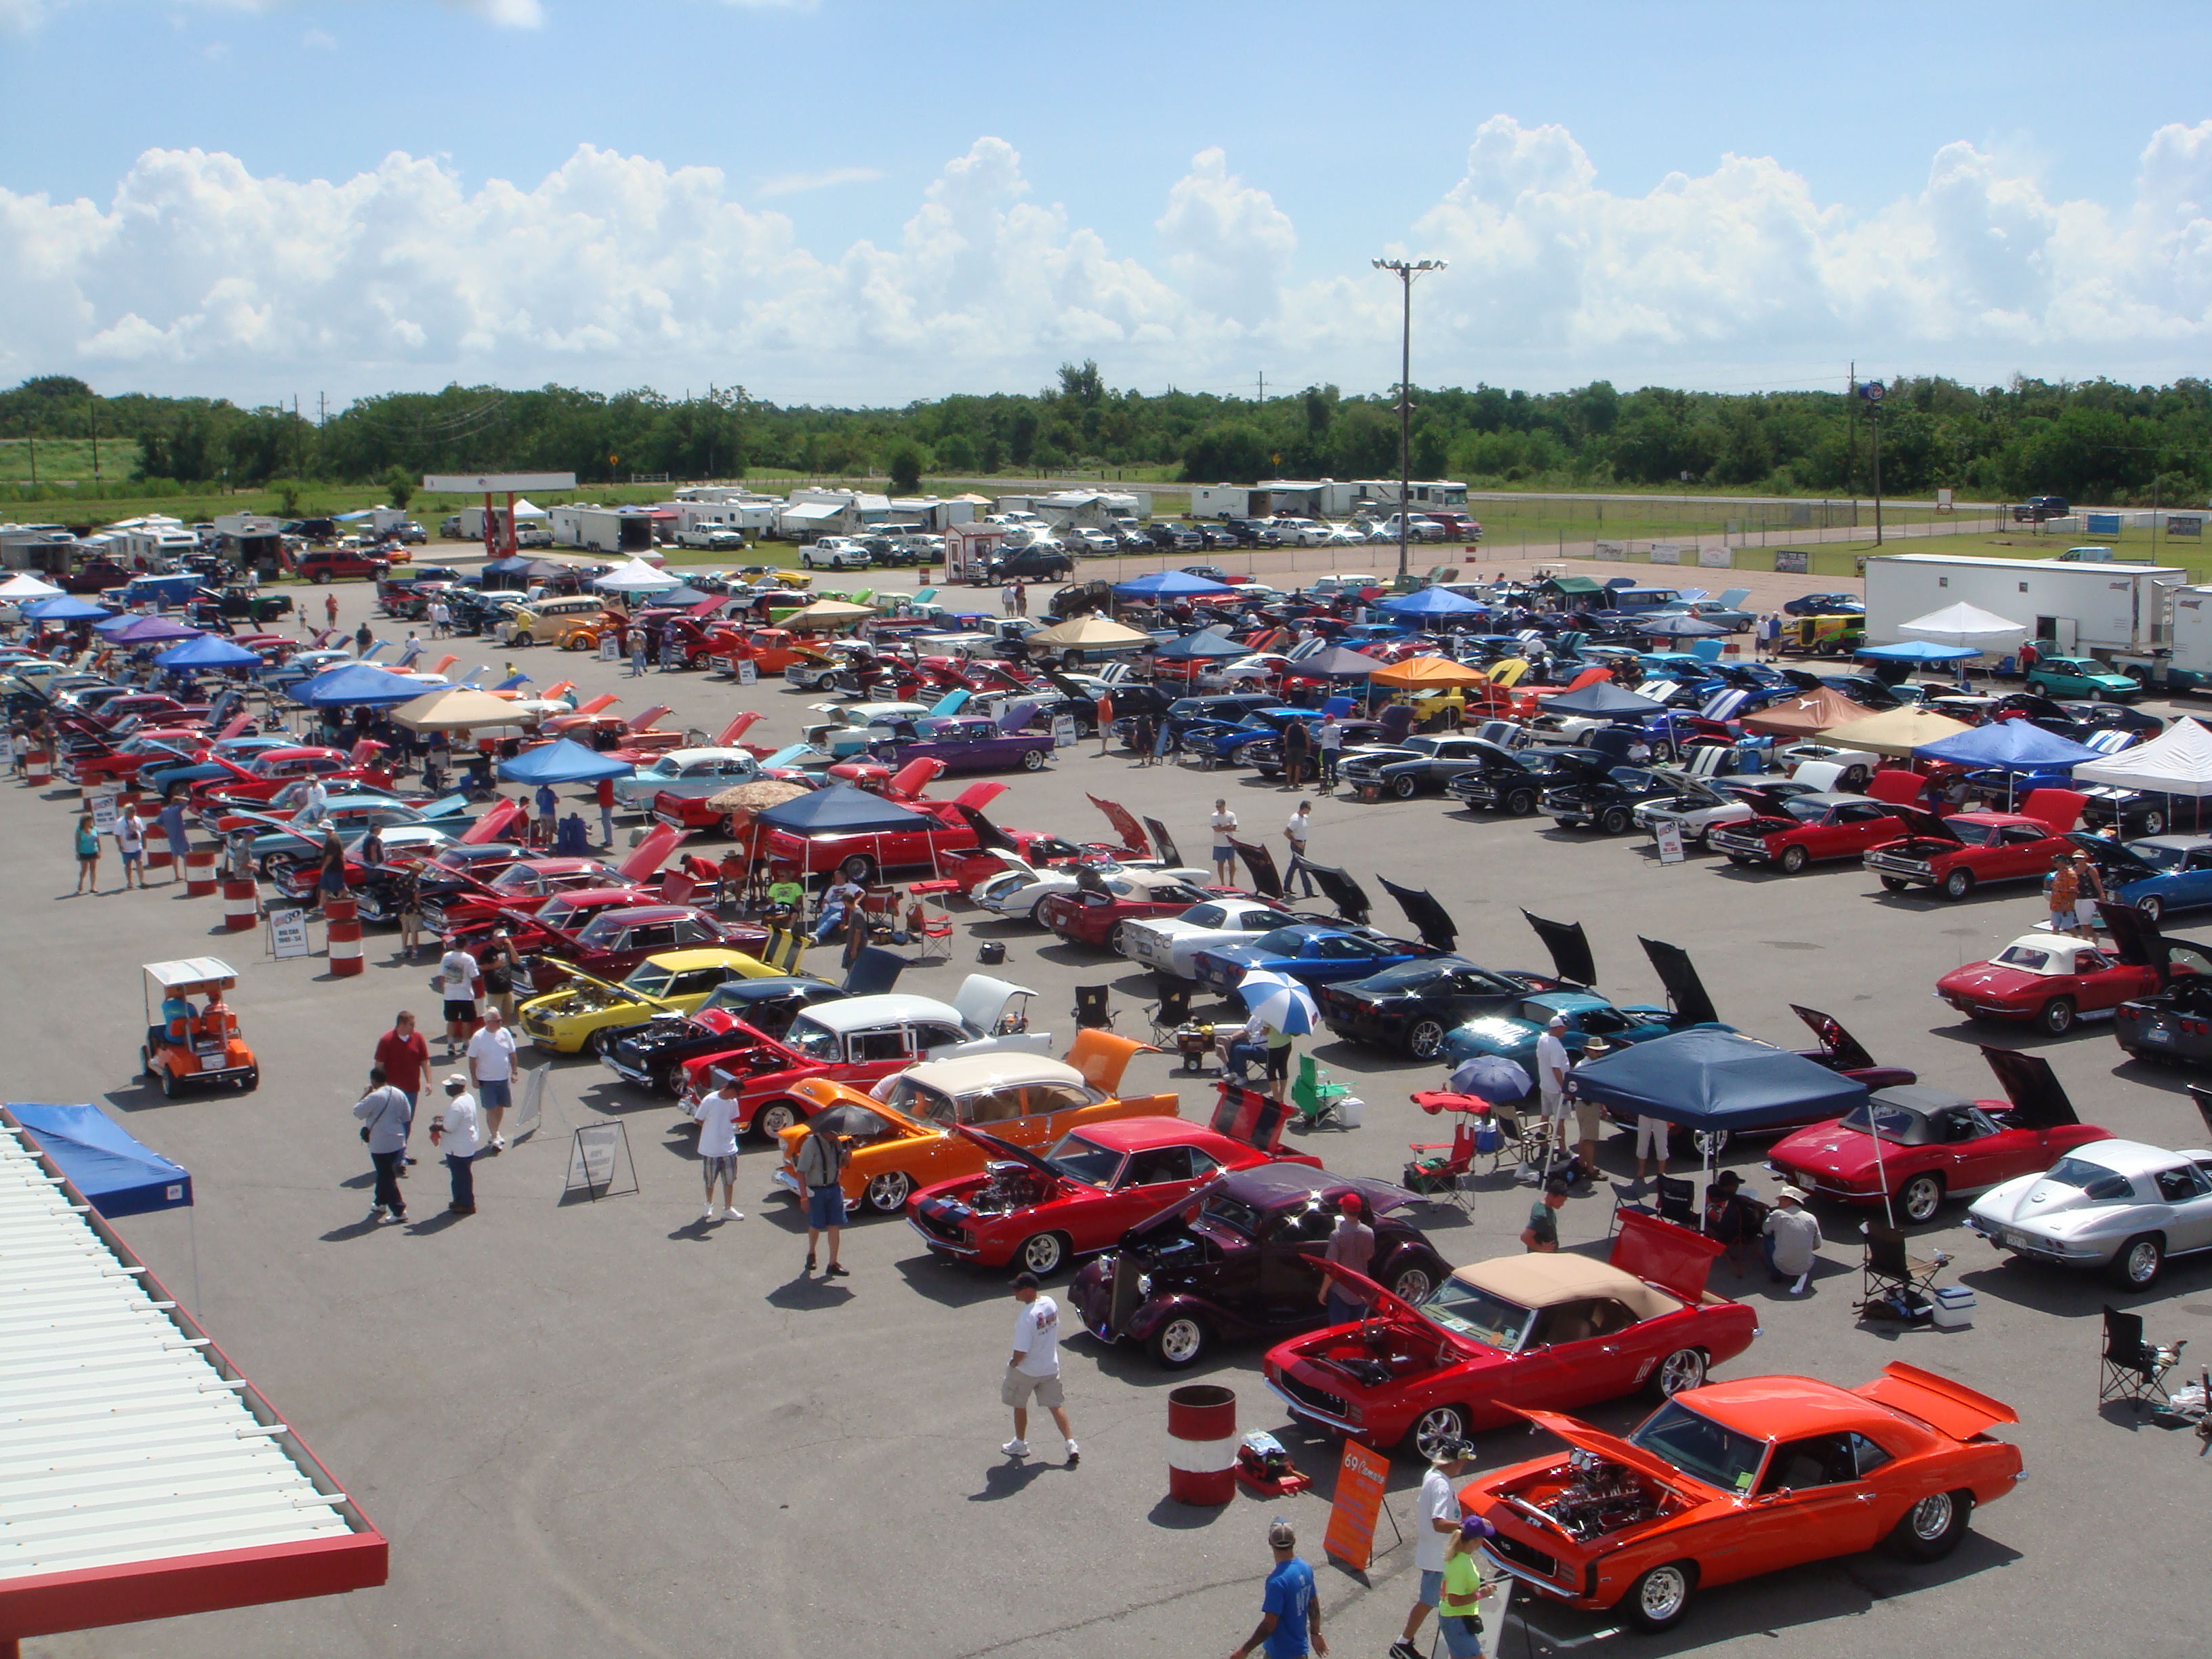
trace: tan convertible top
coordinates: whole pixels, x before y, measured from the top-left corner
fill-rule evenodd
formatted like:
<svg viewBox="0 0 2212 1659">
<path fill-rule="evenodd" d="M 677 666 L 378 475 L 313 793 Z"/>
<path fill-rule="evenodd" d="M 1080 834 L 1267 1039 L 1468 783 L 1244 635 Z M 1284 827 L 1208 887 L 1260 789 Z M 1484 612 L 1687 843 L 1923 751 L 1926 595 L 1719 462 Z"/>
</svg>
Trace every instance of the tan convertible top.
<svg viewBox="0 0 2212 1659">
<path fill-rule="evenodd" d="M 1564 1302 L 1603 1296 L 1620 1302 L 1643 1320 L 1677 1311 L 1682 1303 L 1617 1267 L 1577 1255 L 1543 1253 L 1496 1258 L 1454 1269 L 1452 1278 L 1524 1307 L 1539 1310 Z"/>
</svg>

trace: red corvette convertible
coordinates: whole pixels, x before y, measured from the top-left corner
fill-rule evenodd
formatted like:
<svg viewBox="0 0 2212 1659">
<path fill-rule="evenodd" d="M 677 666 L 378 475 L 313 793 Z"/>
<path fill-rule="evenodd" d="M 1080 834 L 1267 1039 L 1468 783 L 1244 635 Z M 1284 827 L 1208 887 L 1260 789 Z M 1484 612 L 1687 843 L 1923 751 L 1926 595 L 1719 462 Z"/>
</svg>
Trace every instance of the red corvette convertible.
<svg viewBox="0 0 2212 1659">
<path fill-rule="evenodd" d="M 1018 1261 L 1024 1269 L 1046 1276 L 1063 1267 L 1072 1257 L 1110 1249 L 1129 1228 L 1180 1201 L 1221 1170 L 1277 1161 L 1322 1167 L 1319 1158 L 1299 1153 L 1274 1158 L 1257 1148 L 1174 1117 L 1135 1117 L 1097 1122 L 1066 1134 L 1047 1153 L 1040 1154 L 963 1123 L 953 1131 L 981 1146 L 991 1161 L 987 1171 L 923 1188 L 908 1200 L 908 1220 L 935 1255 L 981 1266 L 1002 1267 Z"/>
<path fill-rule="evenodd" d="M 2111 948 L 2071 936 L 2031 933 L 2014 939 L 1990 959 L 1966 964 L 1938 979 L 1936 994 L 1969 1018 L 2033 1024 L 2048 1035 L 2063 1035 L 2082 1018 L 2111 1017 L 2121 1003 L 2162 988 L 2162 977 L 2154 957 L 2163 952 L 2168 974 L 2212 973 L 2212 958 L 2183 942 L 2156 938 L 2124 906 L 2106 906 L 2104 913 L 2112 933 Z"/>
<path fill-rule="evenodd" d="M 1778 1143 L 1769 1158 L 1770 1168 L 1811 1193 L 1863 1206 L 1892 1200 L 1905 1218 L 1918 1224 L 1933 1218 L 1946 1197 L 1981 1192 L 2023 1175 L 2043 1171 L 2079 1145 L 2111 1137 L 2107 1129 L 2082 1124 L 2047 1061 L 2033 1055 L 1985 1047 L 1981 1051 L 2005 1091 L 2007 1101 L 1971 1100 L 1927 1085 L 1881 1089 L 1867 1103 L 1840 1120 L 1802 1129 Z"/>
<path fill-rule="evenodd" d="M 1197 886 L 1176 872 L 1121 869 L 1103 872 L 1086 866 L 1078 869 L 1076 890 L 1048 896 L 1036 906 L 1036 918 L 1064 941 L 1103 949 L 1119 949 L 1119 931 L 1123 922 L 1176 916 L 1208 899 L 1236 890 Z"/>
<path fill-rule="evenodd" d="M 1417 1307 L 1361 1279 L 1369 1318 L 1281 1342 L 1265 1357 L 1265 1379 L 1296 1415 L 1382 1447 L 1400 1443 L 1425 1457 L 1442 1441 L 1510 1424 L 1520 1407 L 1578 1407 L 1647 1389 L 1662 1398 L 1703 1384 L 1709 1366 L 1741 1354 L 1759 1331 L 1753 1310 L 1705 1290 L 1706 1274 L 1721 1243 L 1656 1218 L 1627 1212 L 1607 1263 L 1570 1254 L 1539 1254 L 1498 1258 L 1456 1269 Z"/>
</svg>

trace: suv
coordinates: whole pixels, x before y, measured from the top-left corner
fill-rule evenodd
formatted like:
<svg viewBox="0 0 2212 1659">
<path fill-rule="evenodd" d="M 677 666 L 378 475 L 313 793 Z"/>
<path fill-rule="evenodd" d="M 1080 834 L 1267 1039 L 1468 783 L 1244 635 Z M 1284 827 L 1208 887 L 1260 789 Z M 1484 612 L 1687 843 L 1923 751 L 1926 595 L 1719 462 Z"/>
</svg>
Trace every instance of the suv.
<svg viewBox="0 0 2212 1659">
<path fill-rule="evenodd" d="M 2014 506 L 2011 515 L 2015 523 L 2040 523 L 2050 520 L 2068 517 L 2070 513 L 2070 505 L 2065 497 L 2055 495 L 2037 495 Z"/>
<path fill-rule="evenodd" d="M 1030 546 L 1010 551 L 988 567 L 976 585 L 997 585 L 1013 580 L 1030 581 L 1068 579 L 1073 574 L 1075 563 L 1072 556 L 1061 549 Z"/>
<path fill-rule="evenodd" d="M 380 580 L 390 568 L 390 560 L 355 551 L 336 549 L 319 549 L 304 555 L 298 566 L 299 575 L 314 584 L 344 579 Z"/>
</svg>

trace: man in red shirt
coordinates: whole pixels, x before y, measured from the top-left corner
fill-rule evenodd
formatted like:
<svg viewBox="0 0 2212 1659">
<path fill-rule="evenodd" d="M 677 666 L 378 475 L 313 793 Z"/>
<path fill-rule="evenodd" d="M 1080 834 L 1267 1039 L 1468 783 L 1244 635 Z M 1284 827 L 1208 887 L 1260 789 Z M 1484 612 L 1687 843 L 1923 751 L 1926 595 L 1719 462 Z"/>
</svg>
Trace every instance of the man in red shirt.
<svg viewBox="0 0 2212 1659">
<path fill-rule="evenodd" d="M 612 778 L 601 778 L 596 785 L 596 799 L 601 823 L 603 845 L 611 848 L 613 841 L 612 812 L 615 802 Z"/>
<path fill-rule="evenodd" d="M 427 1042 L 416 1029 L 415 1015 L 402 1010 L 395 1018 L 394 1028 L 380 1037 L 374 1048 L 374 1063 L 383 1070 L 386 1084 L 404 1094 L 411 1109 L 417 1103 L 422 1083 L 422 1074 L 428 1063 Z M 413 1161 L 403 1146 L 398 1169 L 403 1175 L 406 1166 Z"/>
</svg>

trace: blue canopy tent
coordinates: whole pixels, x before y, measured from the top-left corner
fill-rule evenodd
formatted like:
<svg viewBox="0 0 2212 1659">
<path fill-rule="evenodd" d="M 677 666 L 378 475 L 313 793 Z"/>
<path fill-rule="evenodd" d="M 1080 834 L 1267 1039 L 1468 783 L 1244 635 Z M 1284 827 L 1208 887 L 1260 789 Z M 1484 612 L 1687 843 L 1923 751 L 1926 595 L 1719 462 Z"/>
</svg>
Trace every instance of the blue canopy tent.
<svg viewBox="0 0 2212 1659">
<path fill-rule="evenodd" d="M 1212 629 L 1178 637 L 1158 647 L 1152 653 L 1153 661 L 1183 661 L 1234 658 L 1252 654 L 1249 647 Z"/>
<path fill-rule="evenodd" d="M 5 1111 L 101 1216 L 109 1219 L 192 1205 L 191 1180 L 186 1170 L 142 1145 L 94 1105 L 9 1103 Z"/>
<path fill-rule="evenodd" d="M 1407 595 L 1393 596 L 1379 601 L 1377 608 L 1395 617 L 1431 617 L 1486 614 L 1491 607 L 1445 588 L 1431 586 Z"/>
<path fill-rule="evenodd" d="M 167 617 L 137 617 L 130 619 L 126 626 L 111 632 L 104 627 L 100 628 L 112 643 L 133 647 L 186 641 L 205 637 L 204 631 Z"/>
<path fill-rule="evenodd" d="M 1847 1114 L 1865 1102 L 1866 1086 L 1795 1053 L 1720 1027 L 1698 1027 L 1618 1049 L 1575 1068 L 1570 1077 L 1577 1098 L 1635 1115 L 1652 1116 L 1697 1131 L 1740 1133 Z"/>
<path fill-rule="evenodd" d="M 394 707 L 442 688 L 382 668 L 352 663 L 329 669 L 293 686 L 289 693 L 294 701 L 313 708 Z"/>
<path fill-rule="evenodd" d="M 155 665 L 167 669 L 224 668 L 258 665 L 261 660 L 257 653 L 216 636 L 205 635 L 178 645 L 154 658 Z"/>
<path fill-rule="evenodd" d="M 900 805 L 841 781 L 764 810 L 756 816 L 757 824 L 797 835 L 887 833 L 928 829 L 939 822 L 933 817 Z"/>
<path fill-rule="evenodd" d="M 2068 769 L 2084 762 L 2103 758 L 2102 752 L 2047 731 L 2024 719 L 2000 720 L 1923 744 L 1913 750 L 1916 757 L 1977 767 L 2027 771 Z"/>
<path fill-rule="evenodd" d="M 1540 699 L 1544 713 L 1612 720 L 1638 719 L 1665 712 L 1665 704 L 1630 691 L 1609 680 L 1600 680 L 1577 690 Z"/>
<path fill-rule="evenodd" d="M 134 613 L 125 611 L 112 613 L 103 613 L 102 619 L 94 624 L 94 630 L 108 638 L 143 618 Z"/>
<path fill-rule="evenodd" d="M 1176 569 L 1149 574 L 1114 586 L 1115 595 L 1126 599 L 1171 599 L 1205 595 L 1216 596 L 1234 592 L 1231 586 Z"/>
<path fill-rule="evenodd" d="M 634 766 L 565 738 L 526 751 L 500 764 L 499 772 L 502 781 L 534 785 L 573 783 L 629 776 L 634 771 Z"/>
<path fill-rule="evenodd" d="M 64 623 L 106 618 L 114 614 L 105 607 L 73 595 L 62 596 L 38 601 L 21 607 L 21 613 L 25 618 L 34 621 Z"/>
<path fill-rule="evenodd" d="M 1905 641 L 1891 644 L 1861 647 L 1853 653 L 1857 657 L 1879 661 L 1905 663 L 1949 663 L 1963 661 L 1984 654 L 1978 647 L 1940 644 L 1924 641 Z"/>
</svg>

